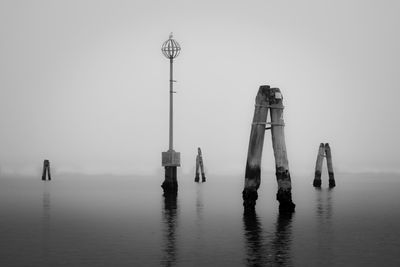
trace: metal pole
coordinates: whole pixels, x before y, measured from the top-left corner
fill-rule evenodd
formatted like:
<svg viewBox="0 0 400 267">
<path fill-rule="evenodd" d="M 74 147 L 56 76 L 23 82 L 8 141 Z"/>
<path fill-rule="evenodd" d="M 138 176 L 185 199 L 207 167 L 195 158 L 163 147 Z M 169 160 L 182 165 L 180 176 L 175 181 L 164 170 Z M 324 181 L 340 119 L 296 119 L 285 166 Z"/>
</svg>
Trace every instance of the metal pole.
<svg viewBox="0 0 400 267">
<path fill-rule="evenodd" d="M 173 58 L 170 58 L 170 107 L 169 130 L 169 150 L 173 150 Z"/>
</svg>

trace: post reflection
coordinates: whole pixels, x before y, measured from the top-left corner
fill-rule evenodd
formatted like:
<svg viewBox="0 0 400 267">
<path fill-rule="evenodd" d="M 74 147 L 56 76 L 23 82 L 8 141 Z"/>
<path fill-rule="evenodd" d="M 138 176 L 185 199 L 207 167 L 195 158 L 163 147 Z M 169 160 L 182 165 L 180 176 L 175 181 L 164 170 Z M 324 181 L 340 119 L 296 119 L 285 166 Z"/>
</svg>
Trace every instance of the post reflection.
<svg viewBox="0 0 400 267">
<path fill-rule="evenodd" d="M 260 266 L 266 262 L 267 258 L 266 259 L 267 251 L 263 251 L 263 236 L 262 238 L 263 231 L 258 217 L 255 210 L 250 211 L 245 211 L 243 215 L 244 229 L 245 238 L 246 244 L 246 257 L 245 261 L 248 266 Z"/>
<path fill-rule="evenodd" d="M 272 249 L 274 258 L 274 262 L 276 266 L 292 266 L 291 262 L 292 258 L 291 253 L 291 247 L 290 247 L 292 240 L 292 223 L 293 213 L 279 213 L 277 219 L 275 227 L 275 236 L 272 243 Z"/>
<path fill-rule="evenodd" d="M 202 225 L 203 217 L 203 211 L 204 207 L 203 200 L 203 192 L 200 184 L 196 189 L 196 209 L 197 219 L 196 221 L 199 227 L 203 226 Z"/>
<path fill-rule="evenodd" d="M 163 250 L 163 257 L 161 261 L 162 266 L 172 266 L 176 263 L 177 255 L 177 245 L 176 243 L 177 239 L 176 235 L 177 221 L 178 206 L 177 201 L 177 194 L 164 194 L 163 222 L 164 226 L 163 234 L 164 236 L 163 245 L 164 243 Z"/>
<path fill-rule="evenodd" d="M 291 226 L 293 213 L 278 213 L 273 235 L 267 235 L 265 234 L 259 219 L 255 210 L 251 211 L 245 211 L 243 216 L 246 251 L 246 257 L 245 261 L 247 266 L 291 266 L 291 251 L 292 231 Z"/>
<path fill-rule="evenodd" d="M 330 188 L 328 189 L 316 189 L 316 204 L 317 202 L 316 209 L 316 214 L 319 221 L 319 224 L 323 222 L 330 222 L 332 215 L 332 195 L 334 190 Z"/>
<path fill-rule="evenodd" d="M 50 233 L 51 211 L 51 198 L 49 185 L 46 183 L 44 186 L 42 196 L 42 238 L 41 242 L 42 246 L 42 258 L 43 260 L 47 258 L 46 256 L 50 248 Z"/>
<path fill-rule="evenodd" d="M 332 246 L 331 241 L 334 234 L 332 231 L 332 219 L 333 213 L 332 196 L 334 189 L 317 189 L 316 192 L 316 218 L 317 228 L 316 249 L 317 251 L 316 256 L 316 260 L 318 264 L 325 264 L 329 265 L 333 264 L 332 259 L 335 258 L 332 252 Z"/>
</svg>

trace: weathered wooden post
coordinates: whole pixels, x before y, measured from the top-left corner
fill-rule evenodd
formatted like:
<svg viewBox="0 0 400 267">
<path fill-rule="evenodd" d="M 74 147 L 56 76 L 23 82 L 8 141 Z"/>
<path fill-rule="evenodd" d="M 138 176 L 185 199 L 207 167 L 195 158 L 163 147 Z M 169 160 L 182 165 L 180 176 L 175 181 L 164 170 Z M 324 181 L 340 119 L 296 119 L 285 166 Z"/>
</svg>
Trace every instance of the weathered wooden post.
<svg viewBox="0 0 400 267">
<path fill-rule="evenodd" d="M 200 168 L 202 178 L 202 182 L 205 182 L 206 180 L 204 169 L 202 154 L 200 147 L 198 147 L 198 155 L 196 157 L 196 167 L 195 182 L 199 182 L 200 174 L 199 175 L 199 170 Z"/>
<path fill-rule="evenodd" d="M 198 151 L 199 163 L 202 179 L 202 182 L 205 182 L 206 180 L 205 174 L 203 161 L 202 152 L 200 147 L 198 147 Z"/>
<path fill-rule="evenodd" d="M 245 181 L 244 188 L 242 195 L 244 201 L 243 204 L 246 209 L 254 209 L 258 195 L 257 191 L 260 184 L 261 160 L 264 141 L 266 120 L 267 120 L 268 108 L 267 96 L 270 89 L 270 86 L 260 86 L 255 102 L 255 108 L 251 130 L 248 150 L 245 174 Z"/>
<path fill-rule="evenodd" d="M 170 78 L 169 82 L 170 86 L 170 92 L 169 127 L 169 147 L 168 151 L 162 153 L 162 164 L 165 168 L 165 179 L 162 186 L 164 193 L 172 194 L 176 194 L 178 189 L 177 176 L 177 167 L 180 166 L 180 153 L 174 151 L 173 146 L 173 93 L 175 93 L 173 90 L 173 82 L 175 82 L 173 79 L 173 59 L 179 55 L 181 49 L 178 43 L 171 37 L 173 37 L 171 32 L 168 40 L 164 42 L 161 49 L 164 56 L 168 58 L 170 62 Z"/>
<path fill-rule="evenodd" d="M 42 180 L 45 181 L 46 181 L 46 177 L 48 176 L 48 179 L 50 182 L 51 178 L 50 168 L 50 164 L 49 160 L 45 159 L 43 165 Z"/>
<path fill-rule="evenodd" d="M 282 94 L 278 88 L 271 88 L 268 86 L 260 86 L 256 99 L 255 109 L 250 136 L 245 176 L 245 185 L 242 193 L 245 209 L 254 209 L 255 204 L 258 197 L 257 190 L 260 184 L 260 168 L 262 153 L 265 131 L 267 129 L 271 129 L 273 147 L 275 160 L 276 174 L 278 185 L 277 199 L 280 203 L 279 210 L 293 212 L 296 205 L 292 202 L 291 189 L 291 183 L 285 141 L 284 130 Z M 271 115 L 271 123 L 266 123 L 269 108 Z M 272 127 L 265 128 L 265 124 L 270 124 Z"/>
<path fill-rule="evenodd" d="M 321 143 L 319 148 L 316 162 L 315 171 L 315 175 L 313 183 L 314 188 L 315 187 L 321 187 L 321 177 L 323 161 L 325 154 L 325 148 L 323 143 Z"/>
<path fill-rule="evenodd" d="M 280 203 L 279 208 L 280 211 L 287 211 L 291 212 L 295 210 L 295 205 L 292 201 L 291 188 L 291 181 L 285 141 L 284 128 L 283 111 L 284 107 L 282 102 L 283 98 L 279 88 L 270 88 L 268 97 L 271 113 L 271 127 L 272 143 L 274 152 L 276 171 L 276 175 L 278 186 L 277 199 Z"/>
<path fill-rule="evenodd" d="M 327 162 L 327 166 L 329 177 L 329 187 L 335 187 L 335 182 L 333 168 L 332 159 L 331 150 L 329 144 L 330 143 L 325 143 L 325 151 Z"/>
<path fill-rule="evenodd" d="M 200 163 L 199 155 L 197 155 L 196 158 L 196 169 L 195 178 L 195 182 L 199 182 L 200 177 L 199 168 L 200 170 L 200 165 L 199 161 Z"/>
</svg>

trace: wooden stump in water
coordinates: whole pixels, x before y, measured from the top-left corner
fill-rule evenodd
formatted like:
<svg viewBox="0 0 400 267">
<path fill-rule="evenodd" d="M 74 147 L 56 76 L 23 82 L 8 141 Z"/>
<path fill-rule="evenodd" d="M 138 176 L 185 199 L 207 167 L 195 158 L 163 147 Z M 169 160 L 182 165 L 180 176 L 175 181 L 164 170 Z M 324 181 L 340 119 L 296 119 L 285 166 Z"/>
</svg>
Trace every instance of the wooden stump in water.
<svg viewBox="0 0 400 267">
<path fill-rule="evenodd" d="M 46 181 L 47 176 L 49 181 L 51 180 L 50 166 L 50 164 L 49 160 L 45 159 L 43 165 L 42 180 L 45 181 Z"/>
<path fill-rule="evenodd" d="M 326 143 L 325 146 L 325 152 L 327 161 L 327 165 L 329 177 L 329 187 L 335 187 L 336 184 L 335 183 L 333 168 L 332 159 L 331 151 L 330 147 L 328 143 Z"/>
<path fill-rule="evenodd" d="M 200 168 L 199 164 L 200 160 L 199 159 L 199 155 L 197 155 L 196 158 L 196 169 L 195 178 L 195 182 L 199 182 L 200 176 L 199 170 Z"/>
<path fill-rule="evenodd" d="M 277 200 L 280 202 L 279 209 L 281 211 L 293 212 L 295 208 L 295 204 L 292 202 L 291 187 L 291 180 L 289 170 L 285 140 L 284 130 L 283 109 L 284 109 L 282 101 L 283 97 L 279 89 L 280 88 L 271 88 L 269 91 L 268 97 L 271 113 L 271 127 L 272 143 L 274 152 L 276 171 L 276 176 L 278 184 Z"/>
<path fill-rule="evenodd" d="M 278 185 L 277 199 L 280 203 L 279 210 L 293 212 L 296 205 L 292 202 L 291 189 L 291 183 L 285 142 L 284 129 L 282 95 L 278 88 L 271 88 L 268 86 L 260 86 L 256 99 L 255 109 L 251 131 L 247 158 L 244 189 L 242 193 L 244 209 L 254 209 L 258 196 L 257 191 L 260 184 L 260 168 L 265 131 L 267 129 L 271 129 L 276 170 L 276 174 Z M 270 108 L 271 116 L 271 128 L 265 128 L 268 112 Z"/>
<path fill-rule="evenodd" d="M 204 168 L 203 161 L 202 152 L 199 146 L 198 150 L 199 164 L 202 178 L 202 182 L 205 182 L 206 180 Z"/>
<path fill-rule="evenodd" d="M 271 87 L 267 86 L 260 86 L 255 102 L 255 109 L 253 117 L 253 124 L 252 122 L 250 137 L 246 164 L 244 189 L 242 195 L 244 201 L 243 204 L 246 209 L 254 209 L 258 196 L 257 191 L 260 184 L 260 169 L 265 132 L 265 127 L 267 118 L 268 110 L 266 107 L 268 104 L 268 93 Z"/>
<path fill-rule="evenodd" d="M 325 154 L 325 148 L 323 143 L 321 143 L 319 148 L 316 162 L 315 171 L 315 175 L 313 183 L 314 188 L 315 187 L 321 187 L 321 177 L 323 161 Z"/>
<path fill-rule="evenodd" d="M 198 155 L 196 157 L 196 167 L 195 182 L 199 182 L 200 176 L 199 170 L 201 171 L 202 181 L 203 182 L 207 181 L 206 180 L 204 169 L 202 154 L 200 147 L 198 149 Z"/>
</svg>

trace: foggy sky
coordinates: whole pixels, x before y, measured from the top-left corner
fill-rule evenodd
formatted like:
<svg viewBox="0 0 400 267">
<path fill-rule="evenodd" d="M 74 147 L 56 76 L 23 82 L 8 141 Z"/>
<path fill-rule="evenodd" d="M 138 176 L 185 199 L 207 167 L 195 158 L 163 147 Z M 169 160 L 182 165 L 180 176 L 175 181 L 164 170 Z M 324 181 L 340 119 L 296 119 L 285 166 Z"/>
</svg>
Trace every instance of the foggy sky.
<svg viewBox="0 0 400 267">
<path fill-rule="evenodd" d="M 168 150 L 168 117 L 169 63 L 159 50 L 171 31 L 183 49 L 175 63 L 175 135 L 174 142 L 175 150 L 181 152 L 182 173 L 193 173 L 198 145 L 202 148 L 206 171 L 211 174 L 230 173 L 244 173 L 255 96 L 260 85 L 279 87 L 283 93 L 286 142 L 291 173 L 313 173 L 319 142 L 330 142 L 334 167 L 338 171 L 400 171 L 398 138 L 400 134 L 399 108 L 400 46 L 400 3 L 396 1 L 147 1 L 2 1 L 0 7 L 0 170 L 7 173 L 39 173 L 44 159 L 48 158 L 56 172 L 153 174 L 161 171 L 161 151 Z M 270 132 L 266 132 L 262 168 L 273 171 L 274 167 Z"/>
</svg>

